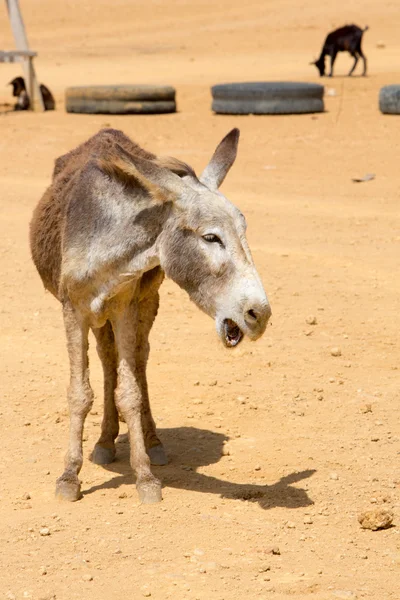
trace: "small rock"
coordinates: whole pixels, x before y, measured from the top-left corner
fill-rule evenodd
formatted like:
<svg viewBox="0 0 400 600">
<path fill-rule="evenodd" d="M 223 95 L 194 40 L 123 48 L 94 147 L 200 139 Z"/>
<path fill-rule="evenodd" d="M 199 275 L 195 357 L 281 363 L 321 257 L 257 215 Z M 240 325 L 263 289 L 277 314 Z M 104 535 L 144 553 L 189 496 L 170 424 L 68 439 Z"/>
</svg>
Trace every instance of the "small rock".
<svg viewBox="0 0 400 600">
<path fill-rule="evenodd" d="M 216 381 L 218 380 L 214 380 L 210 382 L 209 385 L 210 386 L 216 386 L 218 382 Z"/>
<path fill-rule="evenodd" d="M 383 49 L 387 46 L 386 45 L 383 41 L 378 41 L 376 45 L 377 48 L 379 49 Z"/>
<path fill-rule="evenodd" d="M 261 466 L 260 465 L 256 465 L 254 468 L 255 471 L 259 471 L 261 470 Z"/>
<path fill-rule="evenodd" d="M 313 524 L 313 520 L 310 516 L 306 516 L 304 519 L 304 524 Z"/>
<path fill-rule="evenodd" d="M 274 555 L 281 555 L 281 553 L 279 547 L 276 546 L 271 549 L 271 554 Z"/>
<path fill-rule="evenodd" d="M 379 441 L 379 437 L 375 435 L 371 437 L 371 441 L 373 442 L 377 442 Z"/>
<path fill-rule="evenodd" d="M 41 566 L 39 570 L 40 575 L 45 575 L 47 574 L 47 570 L 45 566 Z"/>
<path fill-rule="evenodd" d="M 354 592 L 345 590 L 336 590 L 332 592 L 335 597 L 340 599 L 341 600 L 356 600 L 357 596 Z"/>
<path fill-rule="evenodd" d="M 16 600 L 16 596 L 10 591 L 8 591 L 5 596 L 6 599 L 9 600 Z"/>
<path fill-rule="evenodd" d="M 338 480 L 339 478 L 338 474 L 334 472 L 332 472 L 329 477 L 330 477 L 331 480 Z"/>
<path fill-rule="evenodd" d="M 326 88 L 325 94 L 328 96 L 335 97 L 337 94 L 336 90 L 333 88 Z"/>
<path fill-rule="evenodd" d="M 50 535 L 50 531 L 49 528 L 45 527 L 42 527 L 39 531 L 40 536 L 48 536 Z"/>
<path fill-rule="evenodd" d="M 267 565 L 261 565 L 258 570 L 260 574 L 261 573 L 266 572 L 271 570 L 271 569 L 270 565 L 266 564 Z"/>
<path fill-rule="evenodd" d="M 379 508 L 370 510 L 364 512 L 359 515 L 358 520 L 360 524 L 363 529 L 368 529 L 374 531 L 387 528 L 391 526 L 393 521 L 394 516 L 392 511 L 386 509 Z"/>
<path fill-rule="evenodd" d="M 316 316 L 312 315 L 309 316 L 305 319 L 307 320 L 305 320 L 308 325 L 315 325 L 317 324 L 317 320 Z"/>
<path fill-rule="evenodd" d="M 369 403 L 366 404 L 361 406 L 360 410 L 362 414 L 372 413 L 372 405 Z"/>
<path fill-rule="evenodd" d="M 341 349 L 338 347 L 335 347 L 331 348 L 330 352 L 333 357 L 340 357 L 342 354 Z"/>
<path fill-rule="evenodd" d="M 88 582 L 93 581 L 93 576 L 90 574 L 85 574 L 82 576 L 82 580 Z"/>
<path fill-rule="evenodd" d="M 145 585 L 141 587 L 141 592 L 144 597 L 150 597 L 151 595 L 151 593 L 147 585 Z"/>
<path fill-rule="evenodd" d="M 296 524 L 293 522 L 292 521 L 288 521 L 286 525 L 287 527 L 287 528 L 291 529 L 295 529 L 296 528 Z"/>
<path fill-rule="evenodd" d="M 31 495 L 29 493 L 25 493 L 24 495 L 23 493 L 22 499 L 25 500 L 29 500 L 31 499 Z"/>
<path fill-rule="evenodd" d="M 31 422 L 29 421 L 25 421 L 24 424 L 24 426 L 30 426 L 31 424 Z"/>
</svg>

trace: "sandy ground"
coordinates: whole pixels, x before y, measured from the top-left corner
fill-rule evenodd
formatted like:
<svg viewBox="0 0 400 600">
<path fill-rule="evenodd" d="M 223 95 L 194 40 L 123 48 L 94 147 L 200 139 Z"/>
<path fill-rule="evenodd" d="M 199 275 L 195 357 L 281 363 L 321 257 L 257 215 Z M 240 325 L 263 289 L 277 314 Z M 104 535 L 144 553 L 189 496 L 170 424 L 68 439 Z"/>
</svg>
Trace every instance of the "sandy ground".
<svg viewBox="0 0 400 600">
<path fill-rule="evenodd" d="M 54 91 L 59 106 L 54 114 L 0 113 L 0 175 L 1 377 L 0 598 L 69 600 L 150 597 L 185 599 L 400 599 L 400 455 L 399 351 L 400 303 L 399 118 L 380 115 L 376 105 L 380 86 L 400 81 L 399 3 L 385 0 L 322 3 L 315 0 L 184 2 L 100 0 L 54 2 L 27 0 L 21 2 L 32 48 L 41 53 L 36 63 L 40 79 Z M 228 352 L 218 344 L 213 323 L 196 309 L 181 290 L 169 281 L 163 285 L 161 310 L 153 331 L 149 378 L 153 410 L 171 461 L 167 467 L 153 469 L 164 481 L 163 504 L 140 507 L 128 461 L 125 425 L 121 429 L 117 461 L 107 469 L 92 464 L 87 458 L 99 434 L 102 383 L 99 363 L 91 347 L 91 373 L 97 401 L 86 422 L 82 476 L 83 499 L 72 505 L 55 502 L 54 481 L 61 474 L 68 427 L 65 393 L 68 368 L 60 306 L 43 288 L 31 262 L 28 245 L 28 225 L 33 208 L 49 182 L 54 159 L 107 124 L 121 129 L 149 150 L 182 158 L 201 171 L 221 137 L 236 125 L 241 129 L 240 155 L 222 190 L 247 215 L 249 241 L 273 308 L 272 325 L 260 341 Z M 326 97 L 325 114 L 281 117 L 217 117 L 210 112 L 210 84 L 237 80 L 284 80 L 317 81 L 317 71 L 307 63 L 316 57 L 328 30 L 352 21 L 371 27 L 364 40 L 370 77 L 342 78 L 352 64 L 349 56 L 338 56 L 335 79 L 323 82 L 337 93 Z M 166 82 L 177 87 L 179 111 L 176 115 L 123 117 L 66 115 L 62 93 L 69 84 Z M 376 532 L 361 530 L 356 517 L 360 511 L 379 506 L 394 510 L 396 527 Z M 7 81 L 20 73 L 18 65 L 0 65 L 0 103 L 11 101 Z M 13 47 L 4 6 L 0 6 L 0 36 L 5 49 Z M 350 178 L 375 172 L 375 180 L 357 185 Z M 333 347 L 341 349 L 341 356 L 331 356 Z"/>
</svg>

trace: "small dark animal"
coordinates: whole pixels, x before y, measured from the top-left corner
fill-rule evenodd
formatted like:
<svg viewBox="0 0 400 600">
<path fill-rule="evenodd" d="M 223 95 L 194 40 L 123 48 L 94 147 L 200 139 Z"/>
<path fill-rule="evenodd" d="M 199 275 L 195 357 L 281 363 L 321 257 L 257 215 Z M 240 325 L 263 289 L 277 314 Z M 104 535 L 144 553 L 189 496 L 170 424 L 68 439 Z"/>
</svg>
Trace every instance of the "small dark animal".
<svg viewBox="0 0 400 600">
<path fill-rule="evenodd" d="M 13 86 L 13 96 L 17 97 L 17 101 L 14 107 L 14 110 L 28 110 L 30 106 L 30 102 L 25 83 L 24 78 L 19 76 L 13 79 L 9 84 Z M 45 85 L 41 84 L 40 87 L 45 108 L 46 111 L 55 109 L 55 101 L 53 96 L 50 91 Z"/>
<path fill-rule="evenodd" d="M 367 75 L 367 60 L 361 49 L 362 36 L 367 29 L 368 31 L 368 26 L 362 29 L 355 25 L 347 25 L 328 34 L 325 41 L 319 59 L 309 64 L 316 65 L 321 76 L 325 76 L 325 56 L 330 56 L 331 64 L 329 76 L 332 77 L 333 73 L 333 68 L 338 52 L 347 51 L 355 58 L 354 63 L 348 75 L 351 76 L 355 69 L 360 57 L 362 57 L 364 65 L 363 76 Z"/>
</svg>

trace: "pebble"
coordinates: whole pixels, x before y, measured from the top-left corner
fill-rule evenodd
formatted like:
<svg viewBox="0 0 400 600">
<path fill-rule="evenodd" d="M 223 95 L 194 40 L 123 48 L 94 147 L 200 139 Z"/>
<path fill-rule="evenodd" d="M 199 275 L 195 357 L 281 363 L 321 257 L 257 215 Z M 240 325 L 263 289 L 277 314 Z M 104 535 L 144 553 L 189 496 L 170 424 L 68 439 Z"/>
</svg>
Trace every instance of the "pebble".
<svg viewBox="0 0 400 600">
<path fill-rule="evenodd" d="M 281 553 L 279 547 L 276 546 L 271 549 L 271 553 L 274 555 L 280 555 Z"/>
<path fill-rule="evenodd" d="M 82 580 L 88 582 L 93 580 L 93 576 L 90 574 L 85 574 L 82 576 Z"/>
<path fill-rule="evenodd" d="M 50 531 L 49 528 L 45 527 L 42 527 L 39 531 L 40 536 L 48 536 L 50 535 Z"/>
<path fill-rule="evenodd" d="M 392 525 L 394 515 L 391 510 L 380 508 L 365 511 L 358 516 L 358 520 L 360 524 L 363 529 L 368 529 L 374 531 L 382 529 L 386 529 Z"/>
<path fill-rule="evenodd" d="M 296 524 L 293 522 L 292 521 L 288 521 L 286 525 L 287 527 L 287 528 L 291 529 L 295 529 L 296 528 Z"/>
<path fill-rule="evenodd" d="M 151 593 L 148 587 L 149 586 L 144 585 L 141 589 L 141 592 L 144 597 L 150 597 L 151 595 Z"/>
<path fill-rule="evenodd" d="M 304 519 L 304 524 L 313 524 L 313 520 L 310 516 L 306 516 Z"/>
<path fill-rule="evenodd" d="M 210 382 L 209 385 L 210 386 L 216 386 L 218 382 L 216 381 L 218 380 L 214 380 Z"/>
<path fill-rule="evenodd" d="M 340 357 L 342 354 L 341 349 L 338 347 L 335 347 L 331 348 L 330 352 L 333 357 Z"/>
<path fill-rule="evenodd" d="M 387 46 L 386 45 L 383 41 L 378 41 L 376 45 L 377 48 L 379 49 L 383 49 Z"/>
<path fill-rule="evenodd" d="M 261 565 L 258 570 L 260 574 L 261 573 L 266 572 L 271 570 L 271 569 L 270 565 L 266 564 L 267 565 Z"/>
<path fill-rule="evenodd" d="M 31 495 L 29 493 L 25 493 L 24 495 L 23 493 L 22 499 L 25 500 L 29 500 L 31 499 Z"/>
<path fill-rule="evenodd" d="M 379 441 L 379 437 L 375 435 L 373 436 L 371 436 L 371 441 L 373 442 L 377 442 Z"/>
<path fill-rule="evenodd" d="M 261 470 L 261 466 L 260 465 L 256 465 L 254 468 L 255 471 L 259 471 Z"/>
<path fill-rule="evenodd" d="M 341 600 L 356 600 L 357 596 L 354 592 L 345 590 L 335 590 L 332 595 Z"/>
<path fill-rule="evenodd" d="M 45 566 L 41 566 L 39 570 L 40 575 L 45 575 L 47 574 L 47 570 Z"/>
<path fill-rule="evenodd" d="M 361 406 L 360 410 L 362 414 L 372 413 L 372 405 L 369 403 L 366 404 Z"/>
<path fill-rule="evenodd" d="M 311 315 L 306 318 L 306 323 L 309 325 L 316 325 L 317 323 L 317 318 L 313 315 Z"/>
<path fill-rule="evenodd" d="M 16 600 L 16 596 L 10 591 L 8 591 L 5 596 L 6 599 L 9 600 Z"/>
<path fill-rule="evenodd" d="M 338 480 L 339 478 L 338 474 L 334 472 L 332 472 L 329 477 L 330 477 L 331 480 Z"/>
</svg>

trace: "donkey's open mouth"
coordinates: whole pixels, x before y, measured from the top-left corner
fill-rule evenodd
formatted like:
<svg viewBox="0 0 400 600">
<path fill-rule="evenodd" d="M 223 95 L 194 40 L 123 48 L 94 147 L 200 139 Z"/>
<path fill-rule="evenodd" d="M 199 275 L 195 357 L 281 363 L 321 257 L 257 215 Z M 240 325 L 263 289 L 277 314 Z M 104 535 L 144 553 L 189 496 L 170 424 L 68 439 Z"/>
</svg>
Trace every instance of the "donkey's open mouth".
<svg viewBox="0 0 400 600">
<path fill-rule="evenodd" d="M 243 336 L 242 332 L 238 326 L 233 320 L 229 319 L 225 319 L 223 323 L 224 330 L 225 344 L 229 347 L 233 347 L 237 345 L 242 340 Z"/>
</svg>

